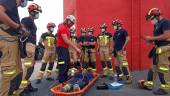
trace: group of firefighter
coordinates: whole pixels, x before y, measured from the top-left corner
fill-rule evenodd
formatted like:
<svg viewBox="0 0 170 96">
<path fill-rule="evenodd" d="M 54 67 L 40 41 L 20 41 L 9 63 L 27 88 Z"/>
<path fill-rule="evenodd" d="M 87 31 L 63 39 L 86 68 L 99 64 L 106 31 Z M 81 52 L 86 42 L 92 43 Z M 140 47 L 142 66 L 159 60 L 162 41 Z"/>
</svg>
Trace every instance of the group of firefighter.
<svg viewBox="0 0 170 96">
<path fill-rule="evenodd" d="M 81 51 L 81 55 L 79 56 L 78 56 L 76 51 L 72 50 L 71 48 L 69 49 L 70 53 L 70 60 L 73 68 L 75 69 L 75 68 L 79 69 L 80 67 L 84 70 L 82 71 L 95 72 L 96 72 L 96 53 L 99 54 L 103 70 L 103 74 L 102 77 L 110 76 L 110 79 L 113 79 L 113 73 L 114 71 L 112 65 L 112 53 L 114 52 L 116 68 L 116 72 L 118 73 L 119 80 L 121 80 L 123 76 L 127 76 L 127 79 L 126 79 L 130 84 L 131 80 L 128 65 L 126 58 L 125 46 L 126 46 L 125 42 L 127 43 L 129 39 L 129 37 L 127 31 L 122 28 L 122 24 L 120 20 L 116 20 L 112 22 L 112 24 L 117 34 L 116 33 L 113 37 L 111 33 L 107 31 L 107 26 L 105 23 L 100 26 L 100 28 L 101 30 L 99 35 L 98 36 L 94 36 L 94 33 L 95 31 L 93 27 L 86 28 L 88 29 L 82 28 L 80 29 L 81 33 L 81 36 L 77 37 L 76 36 L 75 31 L 77 30 L 73 29 L 71 31 L 71 36 L 70 38 L 73 43 L 80 47 Z M 113 48 L 114 47 L 114 51 L 112 50 Z M 114 44 L 115 46 L 113 46 L 113 42 Z M 123 68 L 124 70 L 121 69 Z M 119 32 L 119 36 L 118 34 Z"/>
<path fill-rule="evenodd" d="M 67 75 L 74 75 L 74 72 L 79 72 L 80 69 L 83 72 L 87 72 L 96 73 L 96 66 L 98 66 L 96 62 L 96 53 L 100 58 L 101 63 L 103 70 L 102 78 L 108 76 L 112 81 L 114 72 L 117 74 L 118 82 L 123 80 L 125 84 L 132 84 L 132 77 L 129 70 L 127 61 L 126 56 L 126 46 L 130 38 L 127 31 L 124 29 L 121 21 L 117 19 L 112 22 L 113 29 L 116 31 L 113 35 L 107 31 L 107 26 L 105 23 L 100 26 L 101 31 L 99 35 L 95 36 L 94 32 L 96 32 L 93 27 L 85 28 L 81 28 L 80 31 L 81 35 L 77 37 L 75 33 L 79 31 L 72 27 L 75 23 L 75 17 L 72 15 L 68 15 L 63 23 L 58 26 L 58 30 L 56 35 L 53 34 L 56 25 L 51 22 L 47 24 L 47 32 L 43 33 L 38 43 L 38 47 L 43 48 L 44 52 L 42 59 L 42 64 L 39 73 L 37 77 L 37 84 L 41 83 L 41 81 L 44 76 L 45 72 L 48 74 L 46 80 L 53 81 L 52 72 L 56 58 L 57 58 L 57 67 L 54 69 L 58 70 L 58 77 L 59 83 L 63 83 L 67 81 L 69 76 Z M 34 21 L 39 18 L 39 15 L 42 11 L 41 7 L 37 4 L 33 3 L 28 6 L 29 16 L 24 18 L 20 21 L 18 10 L 18 6 L 26 7 L 28 1 L 34 1 L 32 0 L 1 0 L 0 3 L 0 69 L 0 96 L 23 96 L 31 92 L 38 91 L 38 89 L 33 87 L 29 79 L 34 71 L 34 67 L 37 56 L 38 58 L 36 47 L 37 47 L 36 42 L 37 42 L 36 35 L 37 28 Z M 144 40 L 149 44 L 155 45 L 154 46 L 149 55 L 153 62 L 153 66 L 149 70 L 147 80 L 139 80 L 138 84 L 140 88 L 148 90 L 152 90 L 154 85 L 154 80 L 158 74 L 160 81 L 160 86 L 158 90 L 154 91 L 154 94 L 159 95 L 163 95 L 168 94 L 168 90 L 170 89 L 169 65 L 170 49 L 170 21 L 162 17 L 159 8 L 153 8 L 146 14 L 146 20 L 151 22 L 154 26 L 154 36 L 145 36 Z M 115 68 L 113 68 L 112 63 L 112 53 L 114 57 L 114 62 Z M 46 70 L 47 64 L 49 69 Z M 24 60 L 21 63 L 21 58 Z"/>
</svg>

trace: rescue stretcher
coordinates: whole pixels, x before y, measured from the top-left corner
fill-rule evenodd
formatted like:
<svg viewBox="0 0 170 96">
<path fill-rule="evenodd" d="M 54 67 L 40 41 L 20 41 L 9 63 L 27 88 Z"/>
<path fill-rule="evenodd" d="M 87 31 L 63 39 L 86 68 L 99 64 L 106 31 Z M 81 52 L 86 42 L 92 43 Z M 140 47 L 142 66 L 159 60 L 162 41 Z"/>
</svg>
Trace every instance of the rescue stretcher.
<svg viewBox="0 0 170 96">
<path fill-rule="evenodd" d="M 56 96 L 82 96 L 85 91 L 94 84 L 97 79 L 98 79 L 99 75 L 98 74 L 94 74 L 93 73 L 94 77 L 84 88 L 79 91 L 73 92 L 62 92 L 61 89 L 63 87 L 62 84 L 58 84 L 58 85 L 52 88 L 51 87 L 51 92 Z M 66 82 L 67 83 L 69 80 Z"/>
</svg>

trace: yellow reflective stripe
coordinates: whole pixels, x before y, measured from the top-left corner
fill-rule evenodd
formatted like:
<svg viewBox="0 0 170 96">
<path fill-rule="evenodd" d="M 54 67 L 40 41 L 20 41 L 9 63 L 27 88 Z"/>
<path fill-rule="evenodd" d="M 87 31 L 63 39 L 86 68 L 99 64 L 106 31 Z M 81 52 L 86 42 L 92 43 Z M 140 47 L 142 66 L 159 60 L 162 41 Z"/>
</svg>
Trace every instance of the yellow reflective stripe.
<svg viewBox="0 0 170 96">
<path fill-rule="evenodd" d="M 101 44 L 104 45 L 106 45 L 107 44 L 109 40 L 108 41 L 108 36 L 106 35 L 101 35 L 103 36 L 99 36 L 100 41 L 101 39 Z"/>
<path fill-rule="evenodd" d="M 170 88 L 170 85 L 166 84 L 161 84 L 160 88 Z"/>
<path fill-rule="evenodd" d="M 40 73 L 44 74 L 44 71 L 40 71 Z"/>
<path fill-rule="evenodd" d="M 53 37 L 48 36 L 47 38 L 46 36 L 47 42 L 47 46 L 50 46 L 48 47 L 52 46 L 52 40 L 56 39 Z"/>
<path fill-rule="evenodd" d="M 11 76 L 16 74 L 16 70 L 14 69 L 12 70 L 8 71 L 10 70 L 6 71 L 5 70 L 2 74 L 5 76 Z"/>
<path fill-rule="evenodd" d="M 162 49 L 161 48 L 157 48 L 156 51 L 157 54 L 161 54 L 162 53 Z"/>
<path fill-rule="evenodd" d="M 103 69 L 103 70 L 107 70 L 109 68 L 106 67 L 104 68 Z"/>
<path fill-rule="evenodd" d="M 112 67 L 111 69 L 110 67 L 109 71 L 113 71 Z"/>
<path fill-rule="evenodd" d="M 26 86 L 30 83 L 29 82 L 28 80 L 23 80 L 21 83 L 20 87 L 18 88 L 22 89 L 26 87 L 28 87 Z"/>
<path fill-rule="evenodd" d="M 60 61 L 60 62 L 57 63 L 59 64 L 64 64 L 65 62 L 64 61 Z"/>
<path fill-rule="evenodd" d="M 56 69 L 55 68 L 55 72 L 58 72 L 60 70 Z"/>
<path fill-rule="evenodd" d="M 158 68 L 162 71 L 167 71 L 165 72 L 169 71 L 169 69 L 165 67 L 160 67 Z"/>
<path fill-rule="evenodd" d="M 94 73 L 96 70 L 97 69 L 93 69 L 91 66 L 89 69 L 88 67 L 88 70 L 92 70 Z"/>
<path fill-rule="evenodd" d="M 33 63 L 31 62 L 25 62 L 25 65 L 29 65 Z"/>
<path fill-rule="evenodd" d="M 89 67 L 88 70 L 92 70 L 94 68 Z"/>
<path fill-rule="evenodd" d="M 96 69 L 91 69 L 94 71 L 96 71 Z"/>
<path fill-rule="evenodd" d="M 48 37 L 47 42 L 48 40 L 48 46 L 51 46 L 51 41 Z"/>
<path fill-rule="evenodd" d="M 49 73 L 53 72 L 51 70 L 47 70 L 48 74 Z"/>
<path fill-rule="evenodd" d="M 28 80 L 24 80 L 20 83 L 23 84 L 28 84 L 30 82 Z"/>
<path fill-rule="evenodd" d="M 123 66 L 128 66 L 128 62 L 123 62 Z"/>
<path fill-rule="evenodd" d="M 50 48 L 51 44 L 51 38 L 53 37 L 46 37 L 47 41 L 47 44 Z"/>
<path fill-rule="evenodd" d="M 153 86 L 153 81 L 147 81 L 146 84 L 146 86 Z"/>
<path fill-rule="evenodd" d="M 123 77 L 123 74 L 119 74 L 119 77 Z"/>
</svg>

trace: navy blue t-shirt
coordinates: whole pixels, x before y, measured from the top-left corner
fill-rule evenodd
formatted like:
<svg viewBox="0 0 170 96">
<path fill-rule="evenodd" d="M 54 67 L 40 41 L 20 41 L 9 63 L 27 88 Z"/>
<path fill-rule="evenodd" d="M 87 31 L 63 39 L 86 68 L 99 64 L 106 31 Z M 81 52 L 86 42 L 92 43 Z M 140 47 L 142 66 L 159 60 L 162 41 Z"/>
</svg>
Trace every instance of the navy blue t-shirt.
<svg viewBox="0 0 170 96">
<path fill-rule="evenodd" d="M 87 36 L 80 36 L 77 41 L 79 43 L 83 43 L 87 41 Z M 85 48 L 87 46 L 80 46 Z"/>
<path fill-rule="evenodd" d="M 88 36 L 87 38 L 87 42 L 91 42 L 90 43 L 98 41 L 96 40 L 98 39 L 94 36 Z M 95 45 L 91 45 L 89 46 L 87 47 L 89 48 L 95 48 Z"/>
<path fill-rule="evenodd" d="M 154 36 L 158 36 L 163 34 L 165 32 L 163 31 L 170 30 L 170 21 L 166 19 L 163 19 L 159 21 L 154 27 Z M 155 45 L 160 46 L 162 46 L 170 44 L 170 41 L 167 41 L 164 40 L 160 41 L 155 41 Z"/>
<path fill-rule="evenodd" d="M 115 51 L 119 51 L 122 50 L 123 47 L 125 43 L 126 39 L 127 35 L 128 37 L 128 33 L 125 29 L 121 29 L 117 31 L 114 33 L 113 39 L 115 44 L 114 49 Z"/>
<path fill-rule="evenodd" d="M 86 36 L 80 36 L 78 39 L 78 43 L 81 43 L 86 42 L 87 38 Z"/>
<path fill-rule="evenodd" d="M 19 13 L 18 15 L 18 10 L 16 2 L 16 0 L 0 0 L 0 6 L 1 4 L 4 8 L 5 6 L 6 12 L 6 13 L 9 17 L 10 18 L 15 22 L 19 24 L 20 22 Z M 10 28 L 4 31 L 9 32 L 7 33 L 14 36 L 18 35 L 19 31 L 18 30 L 13 28 Z M 2 24 L 1 21 L 0 23 Z"/>
<path fill-rule="evenodd" d="M 21 20 L 22 25 L 23 23 L 24 25 L 26 28 L 26 29 L 30 31 L 30 34 L 26 42 L 30 42 L 34 44 L 36 44 L 36 34 L 37 28 L 33 19 L 29 17 L 26 17 Z"/>
</svg>

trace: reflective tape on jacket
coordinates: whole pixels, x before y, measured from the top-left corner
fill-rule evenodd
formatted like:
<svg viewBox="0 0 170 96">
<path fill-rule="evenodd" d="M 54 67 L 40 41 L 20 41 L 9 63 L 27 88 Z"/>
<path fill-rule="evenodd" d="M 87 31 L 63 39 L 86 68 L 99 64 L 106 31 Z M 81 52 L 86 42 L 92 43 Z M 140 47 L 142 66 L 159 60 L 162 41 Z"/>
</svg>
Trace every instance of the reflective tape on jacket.
<svg viewBox="0 0 170 96">
<path fill-rule="evenodd" d="M 123 66 L 128 66 L 128 62 L 123 62 Z"/>
<path fill-rule="evenodd" d="M 16 69 L 12 69 L 14 70 L 3 71 L 2 74 L 5 76 L 12 76 L 16 74 Z"/>
</svg>

